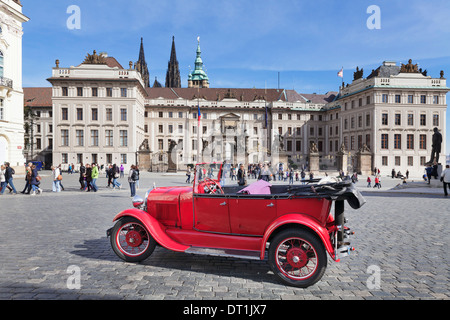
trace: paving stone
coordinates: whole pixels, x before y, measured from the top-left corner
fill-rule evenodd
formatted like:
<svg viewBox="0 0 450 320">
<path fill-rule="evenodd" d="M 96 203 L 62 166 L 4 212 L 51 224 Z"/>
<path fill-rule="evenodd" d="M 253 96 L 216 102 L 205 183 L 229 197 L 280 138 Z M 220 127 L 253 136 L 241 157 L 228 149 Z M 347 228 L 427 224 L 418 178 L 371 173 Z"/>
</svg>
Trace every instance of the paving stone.
<svg viewBox="0 0 450 320">
<path fill-rule="evenodd" d="M 450 225 L 449 200 L 435 195 L 376 193 L 364 193 L 367 203 L 358 211 L 345 206 L 349 225 L 356 233 L 352 240 L 356 250 L 354 255 L 341 259 L 340 264 L 328 259 L 328 267 L 322 280 L 310 288 L 302 289 L 285 286 L 276 279 L 265 261 L 250 261 L 230 258 L 199 256 L 176 253 L 158 246 L 150 258 L 139 264 L 131 264 L 121 261 L 112 250 L 105 231 L 113 225 L 112 219 L 119 211 L 132 207 L 128 190 L 114 191 L 102 187 L 98 193 L 78 192 L 76 175 L 64 175 L 64 184 L 67 190 L 58 194 L 48 192 L 52 182 L 44 178 L 43 184 L 45 191 L 42 196 L 19 195 L 12 197 L 4 196 L 0 198 L 0 232 L 2 239 L 0 246 L 0 300 L 54 299 L 75 300 L 108 299 L 139 300 L 325 300 L 416 300 L 427 299 L 450 300 L 450 259 L 449 253 L 450 236 L 445 227 Z M 158 186 L 184 184 L 184 176 L 166 176 L 143 172 L 141 176 L 141 186 L 152 186 L 156 180 Z M 68 289 L 67 281 L 71 275 L 66 271 L 73 265 L 79 267 L 81 289 Z M 367 271 L 372 265 L 380 269 L 380 288 L 376 291 L 368 287 L 368 280 L 372 275 Z M 106 185 L 106 180 L 101 176 L 98 185 Z M 141 188 L 137 194 L 144 196 L 146 189 Z"/>
</svg>

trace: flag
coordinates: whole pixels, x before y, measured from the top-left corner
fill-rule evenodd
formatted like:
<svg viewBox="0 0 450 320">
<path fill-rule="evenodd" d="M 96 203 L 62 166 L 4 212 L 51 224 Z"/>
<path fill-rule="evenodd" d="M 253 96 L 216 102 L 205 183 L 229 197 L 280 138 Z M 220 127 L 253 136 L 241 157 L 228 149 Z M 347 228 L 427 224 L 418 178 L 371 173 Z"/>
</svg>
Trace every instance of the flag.
<svg viewBox="0 0 450 320">
<path fill-rule="evenodd" d="M 198 122 L 200 125 L 201 117 L 200 104 L 198 104 Z"/>
<path fill-rule="evenodd" d="M 343 77 L 343 67 L 338 73 L 338 77 L 344 78 Z"/>
</svg>

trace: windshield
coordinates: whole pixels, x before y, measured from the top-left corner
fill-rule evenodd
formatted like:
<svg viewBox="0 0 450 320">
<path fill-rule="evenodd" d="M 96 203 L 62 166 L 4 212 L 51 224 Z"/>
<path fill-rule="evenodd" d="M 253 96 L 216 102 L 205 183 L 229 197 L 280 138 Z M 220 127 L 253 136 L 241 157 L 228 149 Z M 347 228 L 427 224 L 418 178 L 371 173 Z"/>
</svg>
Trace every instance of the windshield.
<svg viewBox="0 0 450 320">
<path fill-rule="evenodd" d="M 230 164 L 223 163 L 203 163 L 201 164 L 197 164 L 195 168 L 194 193 L 209 193 L 208 186 L 212 186 L 211 180 L 216 181 L 214 182 L 224 187 L 227 178 L 230 178 L 230 172 L 231 168 Z"/>
</svg>

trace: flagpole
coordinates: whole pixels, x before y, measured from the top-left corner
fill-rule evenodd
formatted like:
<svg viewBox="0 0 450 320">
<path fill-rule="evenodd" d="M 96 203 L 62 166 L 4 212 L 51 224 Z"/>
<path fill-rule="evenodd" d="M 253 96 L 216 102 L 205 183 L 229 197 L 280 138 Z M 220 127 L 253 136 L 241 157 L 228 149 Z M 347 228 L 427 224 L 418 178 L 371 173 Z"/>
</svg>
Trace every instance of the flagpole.
<svg viewBox="0 0 450 320">
<path fill-rule="evenodd" d="M 198 97 L 197 95 L 198 103 L 198 107 L 197 116 L 198 120 L 197 137 L 197 163 L 201 163 L 200 158 L 200 126 L 201 118 L 200 105 L 200 101 L 199 94 L 200 84 L 198 87 Z"/>
</svg>

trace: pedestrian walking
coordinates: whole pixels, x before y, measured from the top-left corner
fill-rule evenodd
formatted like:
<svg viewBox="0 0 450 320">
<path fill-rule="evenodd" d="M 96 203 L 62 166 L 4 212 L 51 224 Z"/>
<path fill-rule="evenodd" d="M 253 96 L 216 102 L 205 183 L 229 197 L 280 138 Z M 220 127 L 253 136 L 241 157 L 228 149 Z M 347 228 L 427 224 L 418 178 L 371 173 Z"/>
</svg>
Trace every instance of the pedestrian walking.
<svg viewBox="0 0 450 320">
<path fill-rule="evenodd" d="M 191 174 L 191 167 L 189 166 L 187 166 L 186 177 L 187 175 L 186 183 L 190 184 Z"/>
<path fill-rule="evenodd" d="M 60 175 L 60 171 L 58 167 L 53 166 L 51 167 L 52 171 L 52 177 L 53 181 L 52 190 L 54 192 L 60 192 L 61 190 L 59 177 Z"/>
<path fill-rule="evenodd" d="M 124 168 L 123 164 L 121 164 L 120 169 L 120 177 L 123 178 L 124 176 Z"/>
<path fill-rule="evenodd" d="M 367 187 L 371 187 L 371 180 L 370 176 L 368 176 L 367 181 L 368 184 Z"/>
<path fill-rule="evenodd" d="M 5 190 L 8 186 L 9 185 L 11 189 L 10 194 L 12 190 L 14 195 L 17 195 L 17 192 L 13 183 L 13 176 L 15 173 L 14 169 L 10 167 L 10 163 L 6 161 L 5 166 L 5 174 L 4 172 L 5 179 L 5 183 L 6 183 L 4 187 L 1 191 L 0 194 L 3 194 Z"/>
<path fill-rule="evenodd" d="M 450 166 L 448 165 L 446 165 L 446 169 L 441 173 L 441 182 L 443 182 L 444 194 L 446 196 L 448 196 L 447 186 L 450 190 Z"/>
<path fill-rule="evenodd" d="M 6 188 L 6 184 L 5 171 L 6 167 L 3 165 L 1 165 L 0 170 L 0 193 L 3 194 L 3 189 Z"/>
<path fill-rule="evenodd" d="M 42 194 L 42 189 L 38 186 L 40 186 L 41 177 L 39 176 L 37 167 L 34 165 L 32 165 L 31 168 L 31 174 L 30 183 L 32 190 L 31 194 L 32 196 L 36 195 L 36 193 Z"/>
<path fill-rule="evenodd" d="M 98 186 L 97 188 L 96 182 L 99 176 L 99 174 L 98 165 L 95 163 L 92 164 L 91 179 L 91 183 L 93 191 L 96 192 L 98 191 Z"/>
<path fill-rule="evenodd" d="M 428 179 L 428 183 L 429 185 L 431 180 L 432 174 L 433 169 L 431 165 L 428 165 L 425 170 L 426 170 L 426 174 Z"/>
<path fill-rule="evenodd" d="M 31 179 L 32 169 L 32 164 L 33 163 L 29 162 L 26 168 L 25 181 L 26 183 L 24 188 L 22 192 L 20 193 L 25 194 L 30 194 L 31 188 L 31 182 L 30 184 Z"/>
<path fill-rule="evenodd" d="M 80 190 L 85 190 L 86 188 L 85 178 L 86 168 L 83 164 L 82 162 L 80 165 L 80 175 L 79 180 L 80 186 Z"/>
<path fill-rule="evenodd" d="M 92 188 L 91 182 L 92 180 L 92 167 L 91 169 L 90 164 L 86 164 L 86 171 L 85 176 L 86 186 L 85 190 L 86 192 L 90 192 Z"/>
<path fill-rule="evenodd" d="M 134 197 L 136 194 L 136 190 L 135 186 L 136 176 L 135 167 L 136 166 L 132 165 L 131 166 L 128 177 L 128 181 L 130 186 L 131 196 L 132 197 Z"/>
</svg>

